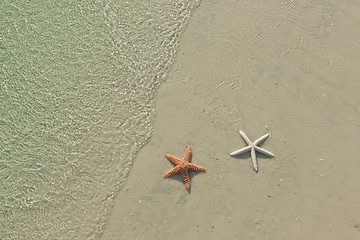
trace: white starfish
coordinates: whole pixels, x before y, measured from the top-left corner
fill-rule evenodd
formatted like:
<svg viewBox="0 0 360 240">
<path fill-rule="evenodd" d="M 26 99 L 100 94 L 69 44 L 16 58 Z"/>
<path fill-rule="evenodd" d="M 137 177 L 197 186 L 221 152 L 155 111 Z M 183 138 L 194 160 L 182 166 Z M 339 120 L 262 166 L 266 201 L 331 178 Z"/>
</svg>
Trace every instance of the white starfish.
<svg viewBox="0 0 360 240">
<path fill-rule="evenodd" d="M 256 157 L 256 151 L 257 151 L 265 155 L 272 157 L 274 157 L 274 154 L 269 151 L 259 147 L 257 145 L 266 140 L 270 135 L 269 133 L 266 134 L 257 139 L 256 141 L 252 143 L 248 137 L 246 136 L 244 132 L 240 131 L 239 132 L 240 134 L 243 139 L 248 145 L 248 146 L 235 151 L 230 154 L 232 156 L 240 155 L 241 154 L 246 152 L 251 151 L 251 156 L 254 169 L 257 173 L 258 169 Z"/>
</svg>

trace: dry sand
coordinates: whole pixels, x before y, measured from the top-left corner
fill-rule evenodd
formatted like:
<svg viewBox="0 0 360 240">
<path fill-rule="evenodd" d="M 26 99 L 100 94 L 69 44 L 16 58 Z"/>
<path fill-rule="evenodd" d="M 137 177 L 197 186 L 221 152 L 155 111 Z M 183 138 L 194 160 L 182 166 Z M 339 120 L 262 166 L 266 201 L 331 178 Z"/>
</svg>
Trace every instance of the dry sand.
<svg viewBox="0 0 360 240">
<path fill-rule="evenodd" d="M 102 239 L 342 239 L 360 239 L 360 120 L 360 0 L 341 1 L 332 0 L 304 1 L 242 1 L 228 0 L 224 1 L 204 0 L 199 8 L 194 12 L 189 25 L 182 37 L 178 56 L 172 70 L 158 92 L 153 136 L 148 144 L 138 154 L 126 184 L 118 194 Z M 191 192 L 187 191 L 180 175 L 167 179 L 161 177 L 174 166 L 163 156 L 166 152 L 182 158 L 189 144 L 193 149 L 192 163 L 208 168 L 206 173 L 191 174 Z M 238 134 L 241 129 L 253 140 L 269 131 L 271 135 L 262 146 L 275 154 L 275 159 L 258 155 L 259 173 L 254 172 L 249 153 L 237 158 L 231 157 L 229 153 L 246 145 Z"/>
</svg>

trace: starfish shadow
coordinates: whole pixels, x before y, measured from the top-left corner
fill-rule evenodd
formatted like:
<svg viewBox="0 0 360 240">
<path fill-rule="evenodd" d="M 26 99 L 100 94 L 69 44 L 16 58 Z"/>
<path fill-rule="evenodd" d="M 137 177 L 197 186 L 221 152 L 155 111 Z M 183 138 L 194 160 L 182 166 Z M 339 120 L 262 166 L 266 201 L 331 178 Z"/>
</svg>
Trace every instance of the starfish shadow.
<svg viewBox="0 0 360 240">
<path fill-rule="evenodd" d="M 169 176 L 168 179 L 174 180 L 179 182 L 183 185 L 185 185 L 184 183 L 183 176 L 182 178 L 181 174 L 177 174 L 175 175 Z M 189 178 L 191 183 L 192 183 L 192 179 L 198 175 L 199 174 L 201 174 L 205 172 L 200 172 L 190 171 L 189 174 Z M 190 189 L 185 189 L 189 192 L 187 193 L 191 193 L 191 186 L 190 184 Z"/>
<path fill-rule="evenodd" d="M 180 175 L 182 174 L 178 174 L 170 176 L 169 175 L 168 179 L 177 181 L 183 185 L 185 186 L 185 184 L 182 176 Z M 188 189 L 185 187 L 189 194 L 191 191 L 191 186 L 190 184 L 190 189 Z M 191 175 L 193 174 L 189 174 L 189 178 L 191 182 L 192 177 Z"/>
</svg>

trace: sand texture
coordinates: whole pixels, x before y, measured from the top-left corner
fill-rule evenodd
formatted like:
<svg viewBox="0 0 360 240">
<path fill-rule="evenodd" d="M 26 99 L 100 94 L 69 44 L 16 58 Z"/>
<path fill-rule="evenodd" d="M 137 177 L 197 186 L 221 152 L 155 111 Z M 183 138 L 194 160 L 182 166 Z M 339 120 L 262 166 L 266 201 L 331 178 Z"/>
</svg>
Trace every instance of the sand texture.
<svg viewBox="0 0 360 240">
<path fill-rule="evenodd" d="M 224 1 L 204 0 L 194 13 L 182 38 L 175 64 L 157 94 L 153 136 L 147 145 L 139 152 L 126 183 L 116 198 L 102 239 L 297 239 L 360 239 L 360 82 L 360 1 L 355 0 L 345 1 L 242 1 L 228 0 Z M 192 162 L 207 169 L 206 173 L 190 173 L 191 191 L 187 191 L 180 174 L 163 180 L 163 175 L 174 166 L 163 156 L 166 152 L 182 159 L 189 144 L 193 150 Z M 243 130 L 252 141 L 270 131 L 271 135 L 261 146 L 275 154 L 273 159 L 257 153 L 259 172 L 254 172 L 249 152 L 234 158 L 228 153 L 246 146 L 238 131 Z"/>
</svg>

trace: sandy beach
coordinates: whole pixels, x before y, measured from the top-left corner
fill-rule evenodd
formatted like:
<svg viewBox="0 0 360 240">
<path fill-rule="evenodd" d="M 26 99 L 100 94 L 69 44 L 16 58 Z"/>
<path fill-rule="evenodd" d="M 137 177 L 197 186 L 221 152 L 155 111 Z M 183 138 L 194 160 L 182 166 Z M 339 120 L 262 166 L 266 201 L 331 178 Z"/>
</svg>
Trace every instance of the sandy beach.
<svg viewBox="0 0 360 240">
<path fill-rule="evenodd" d="M 138 154 L 125 185 L 118 193 L 103 235 L 102 240 L 123 239 L 345 239 L 360 239 L 360 155 L 359 150 L 360 118 L 360 2 L 355 0 L 343 2 L 333 1 L 263 1 L 259 2 L 230 0 L 218 2 L 204 0 L 194 12 L 189 24 L 182 37 L 176 61 L 157 94 L 153 136 Z M 189 145 L 193 149 L 192 162 L 206 168 L 206 172 L 190 173 L 191 190 L 187 191 L 180 174 L 163 180 L 162 176 L 174 166 L 163 156 L 166 152 L 182 159 Z M 249 152 L 234 158 L 228 153 L 246 146 L 239 134 L 239 130 L 244 131 L 250 139 L 254 140 L 266 133 L 272 134 L 261 146 L 275 154 L 274 159 L 257 154 L 259 173 L 254 172 Z"/>
</svg>

